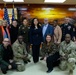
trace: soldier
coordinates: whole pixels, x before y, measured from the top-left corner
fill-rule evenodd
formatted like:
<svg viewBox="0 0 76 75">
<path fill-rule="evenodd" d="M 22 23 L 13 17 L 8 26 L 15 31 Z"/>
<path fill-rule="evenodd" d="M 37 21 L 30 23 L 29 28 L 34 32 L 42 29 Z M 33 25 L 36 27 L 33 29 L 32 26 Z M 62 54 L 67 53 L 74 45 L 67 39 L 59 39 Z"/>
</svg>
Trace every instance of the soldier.
<svg viewBox="0 0 76 75">
<path fill-rule="evenodd" d="M 71 36 L 72 41 L 74 38 L 74 26 L 69 23 L 69 18 L 65 18 L 64 22 L 65 23 L 61 25 L 62 35 L 62 41 L 66 40 L 65 39 L 65 35 L 67 34 L 70 34 Z"/>
<path fill-rule="evenodd" d="M 64 41 L 60 44 L 60 48 L 59 52 L 61 56 L 61 58 L 60 56 L 61 61 L 59 66 L 61 70 L 64 70 L 68 68 L 69 72 L 69 75 L 73 75 L 73 71 L 75 68 L 75 43 L 71 41 L 71 37 L 70 34 L 66 34 L 65 37 L 65 41 Z"/>
<path fill-rule="evenodd" d="M 29 39 L 28 34 L 29 36 L 29 31 L 28 22 L 26 18 L 24 18 L 22 22 L 23 23 L 19 28 L 18 34 L 23 36 L 24 37 L 23 41 L 24 41 L 25 44 L 26 42 L 26 48 L 28 53 L 29 51 Z"/>
<path fill-rule="evenodd" d="M 17 40 L 16 40 L 12 46 L 14 54 L 14 59 L 16 62 L 17 65 L 18 63 L 18 70 L 20 71 L 24 71 L 25 70 L 25 66 L 24 63 L 26 62 L 30 62 L 29 58 L 30 58 L 28 54 L 27 53 L 26 49 L 25 44 L 23 41 L 23 36 L 19 35 Z"/>
</svg>

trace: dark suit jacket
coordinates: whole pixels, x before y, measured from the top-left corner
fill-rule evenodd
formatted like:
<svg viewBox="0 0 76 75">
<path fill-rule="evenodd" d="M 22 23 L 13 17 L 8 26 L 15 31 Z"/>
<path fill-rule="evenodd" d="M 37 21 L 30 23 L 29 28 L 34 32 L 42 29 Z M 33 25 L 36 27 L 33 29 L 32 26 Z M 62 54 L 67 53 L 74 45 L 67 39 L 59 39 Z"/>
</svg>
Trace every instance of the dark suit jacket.
<svg viewBox="0 0 76 75">
<path fill-rule="evenodd" d="M 2 43 L 3 39 L 2 30 L 0 25 L 0 45 Z"/>
<path fill-rule="evenodd" d="M 62 33 L 62 41 L 66 40 L 65 39 L 65 35 L 67 34 L 70 34 L 71 35 L 71 39 L 73 39 L 74 35 L 74 26 L 69 23 L 68 24 L 67 26 L 64 24 L 61 25 Z"/>
<path fill-rule="evenodd" d="M 48 26 L 46 30 L 45 35 L 43 37 L 44 42 L 48 33 L 49 34 L 53 36 L 54 32 L 54 30 L 53 26 L 49 25 Z M 42 25 L 42 30 L 44 26 L 45 25 Z"/>
<path fill-rule="evenodd" d="M 42 40 L 42 28 L 40 27 L 37 29 L 36 29 L 32 27 L 30 27 L 30 43 L 34 45 L 38 45 L 41 44 Z"/>
</svg>

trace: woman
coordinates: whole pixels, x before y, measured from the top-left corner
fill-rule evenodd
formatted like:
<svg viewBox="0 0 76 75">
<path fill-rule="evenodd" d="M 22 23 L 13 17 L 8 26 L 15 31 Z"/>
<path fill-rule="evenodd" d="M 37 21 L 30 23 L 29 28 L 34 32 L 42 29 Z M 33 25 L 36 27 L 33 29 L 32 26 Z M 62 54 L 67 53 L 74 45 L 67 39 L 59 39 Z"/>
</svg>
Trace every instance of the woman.
<svg viewBox="0 0 76 75">
<path fill-rule="evenodd" d="M 59 44 L 61 43 L 62 34 L 62 30 L 61 29 L 59 25 L 58 27 L 58 20 L 54 20 L 53 24 L 54 22 L 53 27 L 54 25 L 54 43 Z"/>
<path fill-rule="evenodd" d="M 51 72 L 53 69 L 53 67 L 57 66 L 59 63 L 59 59 L 58 61 L 59 58 L 58 45 L 57 45 L 53 43 L 52 44 L 52 39 L 50 38 L 52 38 L 50 34 L 49 33 L 46 37 L 46 41 L 47 42 L 43 43 L 42 48 L 41 52 L 42 50 L 42 56 L 44 60 L 46 60 L 48 71 L 47 69 L 47 73 Z"/>
<path fill-rule="evenodd" d="M 12 44 L 16 41 L 18 34 L 18 27 L 17 20 L 14 20 L 12 23 L 11 28 L 10 26 L 10 31 L 11 43 Z"/>
<path fill-rule="evenodd" d="M 32 23 L 30 29 L 30 43 L 32 46 L 32 51 L 33 59 L 34 63 L 37 63 L 39 61 L 39 57 L 40 45 L 42 41 L 42 30 L 41 26 L 40 26 L 37 18 L 34 18 L 32 21 Z"/>
<path fill-rule="evenodd" d="M 4 20 L 3 19 L 2 24 L 0 27 L 0 44 L 1 44 L 4 38 L 9 38 L 10 40 L 10 32 L 9 27 L 6 20 Z"/>
</svg>

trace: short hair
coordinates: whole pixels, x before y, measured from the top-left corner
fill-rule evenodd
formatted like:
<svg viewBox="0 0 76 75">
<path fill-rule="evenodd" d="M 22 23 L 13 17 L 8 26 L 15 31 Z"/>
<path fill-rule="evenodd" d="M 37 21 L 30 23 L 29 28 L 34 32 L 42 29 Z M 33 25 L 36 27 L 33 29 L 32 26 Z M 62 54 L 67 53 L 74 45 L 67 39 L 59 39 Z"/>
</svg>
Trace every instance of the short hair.
<svg viewBox="0 0 76 75">
<path fill-rule="evenodd" d="M 56 20 L 53 21 L 58 22 L 57 18 Z"/>
<path fill-rule="evenodd" d="M 27 20 L 27 18 L 22 18 L 22 22 L 25 20 Z"/>
<path fill-rule="evenodd" d="M 24 37 L 22 36 L 24 35 L 19 34 L 18 34 L 17 38 L 20 36 Z"/>
</svg>

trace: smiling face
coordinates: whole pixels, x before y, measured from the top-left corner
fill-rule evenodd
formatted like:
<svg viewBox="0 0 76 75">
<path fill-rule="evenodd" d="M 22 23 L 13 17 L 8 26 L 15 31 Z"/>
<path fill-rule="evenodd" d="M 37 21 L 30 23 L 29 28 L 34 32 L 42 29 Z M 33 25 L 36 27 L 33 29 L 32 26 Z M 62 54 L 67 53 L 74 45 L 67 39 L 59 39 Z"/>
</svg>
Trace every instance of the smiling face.
<svg viewBox="0 0 76 75">
<path fill-rule="evenodd" d="M 45 25 L 48 24 L 48 19 L 46 18 L 45 17 L 44 22 Z"/>
<path fill-rule="evenodd" d="M 7 26 L 7 21 L 5 20 L 3 20 L 3 26 Z"/>
<path fill-rule="evenodd" d="M 26 26 L 28 23 L 27 19 L 24 19 L 23 21 L 23 25 Z"/>
<path fill-rule="evenodd" d="M 23 41 L 23 36 L 19 35 L 21 36 L 18 36 L 18 40 L 21 44 Z"/>
<path fill-rule="evenodd" d="M 3 41 L 3 45 L 6 47 L 10 44 L 10 40 L 7 38 L 6 37 Z"/>
<path fill-rule="evenodd" d="M 34 19 L 34 25 L 37 25 L 38 24 L 38 20 L 36 19 Z"/>
<path fill-rule="evenodd" d="M 70 34 L 66 34 L 65 37 L 66 44 L 67 43 L 69 43 L 71 39 L 71 38 Z"/>
<path fill-rule="evenodd" d="M 17 21 L 13 21 L 12 24 L 14 27 L 17 27 Z"/>
<path fill-rule="evenodd" d="M 49 35 L 46 36 L 46 41 L 47 43 L 51 42 L 51 36 Z"/>
<path fill-rule="evenodd" d="M 69 18 L 65 18 L 64 21 L 65 24 L 68 24 L 69 22 Z"/>
</svg>

